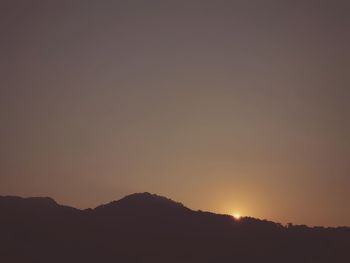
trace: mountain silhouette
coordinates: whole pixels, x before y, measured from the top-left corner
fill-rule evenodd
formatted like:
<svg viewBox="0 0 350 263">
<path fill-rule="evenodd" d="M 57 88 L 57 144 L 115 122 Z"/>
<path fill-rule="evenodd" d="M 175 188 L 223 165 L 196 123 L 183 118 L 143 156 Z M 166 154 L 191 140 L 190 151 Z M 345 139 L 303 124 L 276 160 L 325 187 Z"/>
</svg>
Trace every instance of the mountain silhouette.
<svg viewBox="0 0 350 263">
<path fill-rule="evenodd" d="M 191 211 L 183 205 L 170 199 L 160 196 L 153 194 L 147 193 L 138 193 L 126 196 L 120 200 L 96 207 L 94 210 L 96 213 L 113 215 L 117 215 L 124 214 L 122 215 L 143 216 L 170 216 L 176 214 L 183 213 L 187 213 Z"/>
<path fill-rule="evenodd" d="M 286 226 L 270 221 L 247 217 L 236 220 L 231 216 L 192 210 L 179 203 L 164 197 L 148 193 L 137 193 L 92 209 L 81 210 L 59 204 L 50 198 L 0 197 L 0 262 L 8 263 L 27 262 L 31 263 L 52 262 L 182 262 L 305 262 L 350 262 L 350 228 L 344 227 L 333 228 L 298 226 L 290 224 Z"/>
</svg>

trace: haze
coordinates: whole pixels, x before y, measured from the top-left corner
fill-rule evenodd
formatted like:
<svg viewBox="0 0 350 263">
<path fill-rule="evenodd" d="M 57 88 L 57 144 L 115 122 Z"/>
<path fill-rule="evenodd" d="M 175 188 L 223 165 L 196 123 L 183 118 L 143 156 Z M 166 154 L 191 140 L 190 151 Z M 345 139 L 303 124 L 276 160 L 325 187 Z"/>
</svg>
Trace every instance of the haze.
<svg viewBox="0 0 350 263">
<path fill-rule="evenodd" d="M 237 213 L 287 223 L 334 226 L 350 224 L 350 102 L 350 21 L 348 1 L 190 1 L 5 1 L 0 4 L 1 55 L 0 64 L 0 195 L 49 196 L 64 204 L 85 208 L 120 198 L 129 193 L 147 191 L 163 195 L 182 202 L 192 208 L 224 213 Z"/>
</svg>

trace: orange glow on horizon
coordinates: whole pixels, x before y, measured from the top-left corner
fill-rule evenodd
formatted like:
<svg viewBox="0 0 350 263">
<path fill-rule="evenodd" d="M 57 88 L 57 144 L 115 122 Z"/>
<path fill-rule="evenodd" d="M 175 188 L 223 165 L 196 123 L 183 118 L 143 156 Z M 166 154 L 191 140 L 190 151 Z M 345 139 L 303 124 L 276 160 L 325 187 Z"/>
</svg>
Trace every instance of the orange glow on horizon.
<svg viewBox="0 0 350 263">
<path fill-rule="evenodd" d="M 241 214 L 238 212 L 235 213 L 234 212 L 232 216 L 234 217 L 234 219 L 239 220 L 241 219 Z"/>
</svg>

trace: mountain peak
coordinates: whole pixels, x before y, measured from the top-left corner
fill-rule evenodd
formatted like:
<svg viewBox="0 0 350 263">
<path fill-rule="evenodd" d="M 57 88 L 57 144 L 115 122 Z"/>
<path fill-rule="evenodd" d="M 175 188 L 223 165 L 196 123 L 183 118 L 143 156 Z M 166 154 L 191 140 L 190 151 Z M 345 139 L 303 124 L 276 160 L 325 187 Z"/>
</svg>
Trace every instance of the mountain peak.
<svg viewBox="0 0 350 263">
<path fill-rule="evenodd" d="M 54 207 L 59 206 L 55 200 L 49 197 L 31 197 L 25 198 L 14 196 L 0 196 L 0 201 L 3 205 L 6 204 L 10 205 L 21 204 L 29 205 L 37 207 L 43 207 L 45 206 L 50 207 Z"/>
<path fill-rule="evenodd" d="M 118 201 L 114 201 L 110 203 L 96 207 L 95 210 L 100 211 L 111 213 L 130 213 L 142 215 L 152 215 L 162 213 L 166 214 L 170 214 L 187 211 L 185 212 L 192 211 L 187 208 L 181 203 L 177 202 L 165 197 L 147 192 L 142 193 L 137 193 L 126 196 Z"/>
<path fill-rule="evenodd" d="M 118 202 L 125 201 L 136 201 L 149 202 L 166 203 L 170 205 L 183 206 L 183 204 L 172 200 L 172 199 L 162 196 L 156 194 L 152 194 L 148 192 L 145 192 L 141 193 L 136 193 L 128 195 L 118 201 Z"/>
</svg>

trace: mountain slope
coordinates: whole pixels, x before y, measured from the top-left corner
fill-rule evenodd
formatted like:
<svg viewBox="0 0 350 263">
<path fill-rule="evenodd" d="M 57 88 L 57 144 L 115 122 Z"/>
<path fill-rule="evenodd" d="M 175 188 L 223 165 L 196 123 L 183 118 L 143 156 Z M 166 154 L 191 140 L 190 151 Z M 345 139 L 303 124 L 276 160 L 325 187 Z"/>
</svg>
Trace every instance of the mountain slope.
<svg viewBox="0 0 350 263">
<path fill-rule="evenodd" d="M 145 192 L 147 193 L 138 193 L 127 196 L 117 201 L 112 202 L 107 204 L 96 207 L 94 210 L 97 213 L 113 215 L 122 214 L 129 214 L 135 216 L 159 216 L 161 215 L 166 216 L 170 216 L 174 214 L 181 213 L 188 213 L 192 211 L 179 203 L 167 198 Z"/>
</svg>

